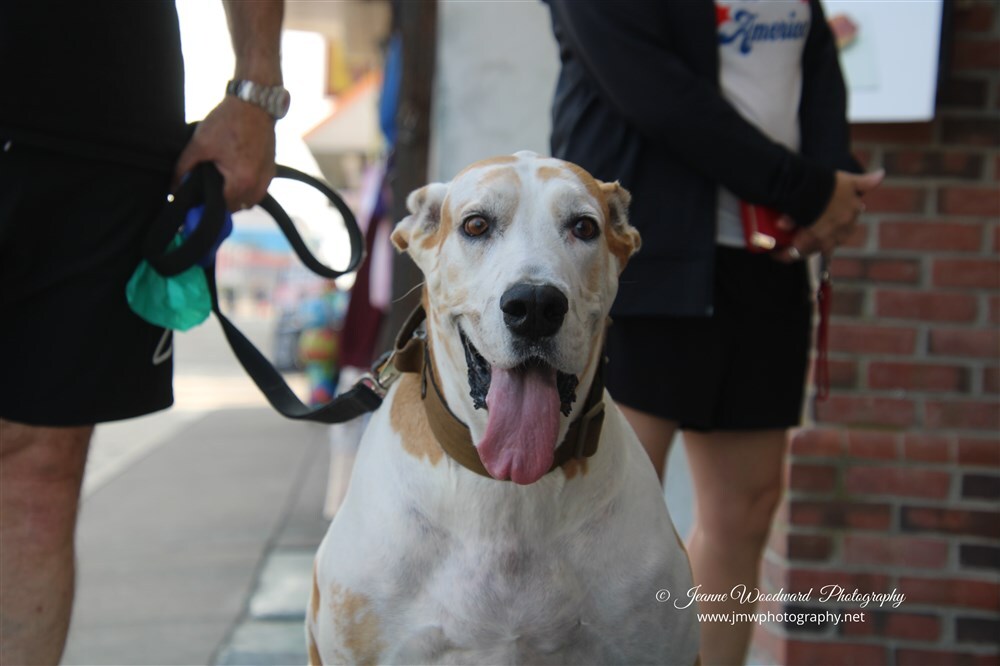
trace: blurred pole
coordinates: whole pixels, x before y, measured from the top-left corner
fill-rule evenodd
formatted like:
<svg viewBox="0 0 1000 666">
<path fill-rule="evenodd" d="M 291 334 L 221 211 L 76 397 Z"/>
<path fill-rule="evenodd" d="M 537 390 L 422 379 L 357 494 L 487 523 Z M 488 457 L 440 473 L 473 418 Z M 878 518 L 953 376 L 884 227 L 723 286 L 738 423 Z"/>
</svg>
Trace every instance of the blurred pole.
<svg viewBox="0 0 1000 666">
<path fill-rule="evenodd" d="M 407 215 L 405 203 L 407 195 L 427 183 L 430 129 L 431 100 L 436 47 L 437 0 L 404 0 L 394 4 L 402 34 L 403 66 L 397 124 L 397 138 L 393 168 L 390 178 L 393 200 L 391 210 L 393 222 L 397 222 Z M 410 312 L 420 302 L 420 290 L 413 288 L 423 279 L 420 271 L 407 255 L 399 254 L 394 257 L 392 281 L 393 304 L 381 330 L 378 350 L 390 349 L 396 334 Z"/>
</svg>

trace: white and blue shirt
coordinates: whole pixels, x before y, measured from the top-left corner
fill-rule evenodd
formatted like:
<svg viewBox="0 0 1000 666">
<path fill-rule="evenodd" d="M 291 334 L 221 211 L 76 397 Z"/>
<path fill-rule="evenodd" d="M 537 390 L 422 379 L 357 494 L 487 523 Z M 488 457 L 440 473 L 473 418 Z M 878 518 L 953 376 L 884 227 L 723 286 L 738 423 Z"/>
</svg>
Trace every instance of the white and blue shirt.
<svg viewBox="0 0 1000 666">
<path fill-rule="evenodd" d="M 802 56 L 810 25 L 811 15 L 808 0 L 715 0 L 720 64 L 719 82 L 722 95 L 746 119 L 774 141 L 796 152 L 800 146 L 800 131 L 798 115 L 802 84 Z M 717 239 L 718 244 L 734 247 L 745 247 L 738 198 L 724 188 L 719 187 Z"/>
</svg>

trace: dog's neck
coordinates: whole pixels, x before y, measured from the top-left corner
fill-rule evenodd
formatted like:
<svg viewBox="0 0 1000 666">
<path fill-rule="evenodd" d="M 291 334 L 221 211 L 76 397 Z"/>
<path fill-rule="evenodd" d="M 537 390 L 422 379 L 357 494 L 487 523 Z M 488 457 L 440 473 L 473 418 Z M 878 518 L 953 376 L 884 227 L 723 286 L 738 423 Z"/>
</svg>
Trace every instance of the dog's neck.
<svg viewBox="0 0 1000 666">
<path fill-rule="evenodd" d="M 489 476 L 476 451 L 475 442 L 480 441 L 487 424 L 484 410 L 476 409 L 470 396 L 468 385 L 464 380 L 468 373 L 462 349 L 453 349 L 442 341 L 445 336 L 435 335 L 432 324 L 428 320 L 423 348 L 424 354 L 421 364 L 423 402 L 429 423 L 436 438 L 448 455 L 462 466 L 481 475 Z M 569 415 L 562 418 L 555 459 L 551 471 L 573 459 L 589 458 L 596 452 L 604 417 L 604 397 L 602 344 L 597 344 L 584 376 L 585 391 L 580 392 Z"/>
</svg>

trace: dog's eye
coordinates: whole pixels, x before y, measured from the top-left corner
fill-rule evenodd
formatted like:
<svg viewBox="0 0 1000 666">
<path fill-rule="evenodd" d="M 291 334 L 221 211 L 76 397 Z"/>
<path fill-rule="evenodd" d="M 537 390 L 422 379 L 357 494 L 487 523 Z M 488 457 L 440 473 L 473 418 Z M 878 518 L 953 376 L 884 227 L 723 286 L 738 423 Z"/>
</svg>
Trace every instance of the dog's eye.
<svg viewBox="0 0 1000 666">
<path fill-rule="evenodd" d="M 483 235 L 489 230 L 490 226 L 486 219 L 480 216 L 472 216 L 463 221 L 462 229 L 465 234 L 470 237 L 478 237 Z"/>
<path fill-rule="evenodd" d="M 586 217 L 579 217 L 571 223 L 571 232 L 577 238 L 585 241 L 594 239 L 598 234 L 599 228 L 596 222 L 592 218 Z"/>
</svg>

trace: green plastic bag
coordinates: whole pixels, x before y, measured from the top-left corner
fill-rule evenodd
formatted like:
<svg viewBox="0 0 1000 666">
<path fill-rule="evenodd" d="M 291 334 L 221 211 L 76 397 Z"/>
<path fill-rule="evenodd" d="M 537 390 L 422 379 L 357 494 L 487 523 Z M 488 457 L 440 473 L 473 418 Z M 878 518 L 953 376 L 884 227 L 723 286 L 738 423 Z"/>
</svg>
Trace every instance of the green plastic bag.
<svg viewBox="0 0 1000 666">
<path fill-rule="evenodd" d="M 147 261 L 143 260 L 130 279 L 126 288 L 127 301 L 134 312 L 149 323 L 173 330 L 185 331 L 204 322 L 212 311 L 211 298 L 204 270 L 196 265 L 177 275 L 170 277 L 161 276 Z M 181 244 L 182 239 L 179 233 L 170 244 L 171 250 Z"/>
</svg>

